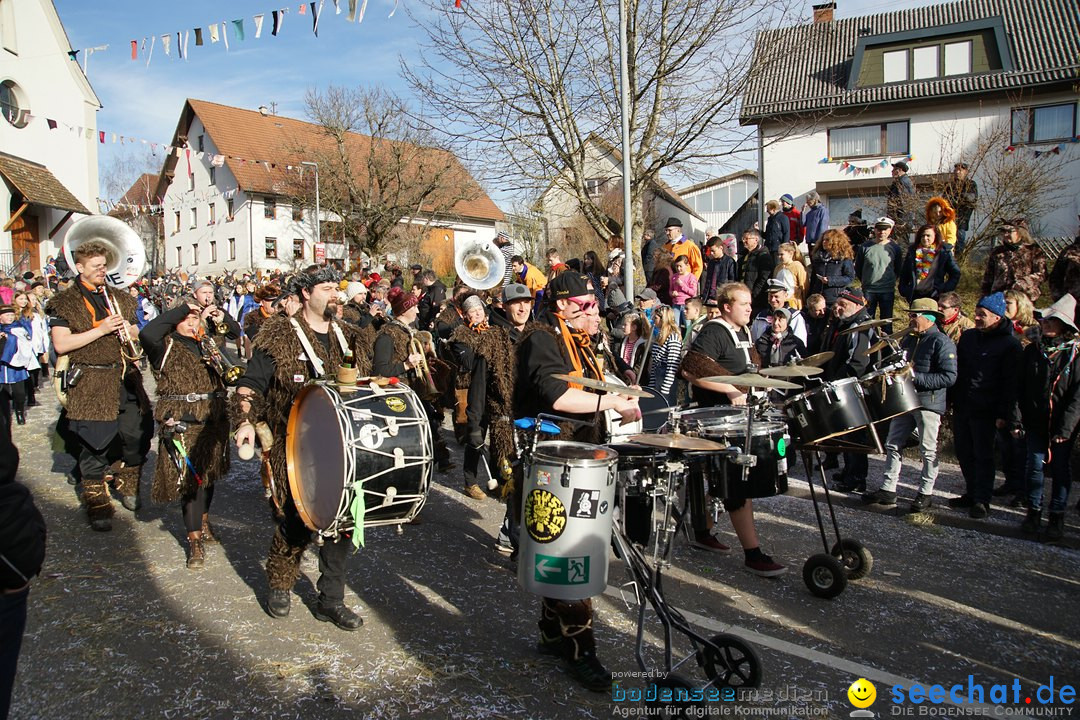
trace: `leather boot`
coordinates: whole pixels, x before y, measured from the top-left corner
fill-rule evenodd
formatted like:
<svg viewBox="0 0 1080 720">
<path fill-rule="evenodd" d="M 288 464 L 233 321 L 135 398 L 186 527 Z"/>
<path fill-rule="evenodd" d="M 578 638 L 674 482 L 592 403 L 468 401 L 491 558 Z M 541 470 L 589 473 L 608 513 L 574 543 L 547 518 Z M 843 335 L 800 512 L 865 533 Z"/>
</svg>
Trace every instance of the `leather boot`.
<svg viewBox="0 0 1080 720">
<path fill-rule="evenodd" d="M 216 544 L 218 540 L 214 534 L 210 525 L 209 524 L 207 516 L 204 515 L 202 520 L 201 533 L 201 537 L 204 544 Z"/>
<path fill-rule="evenodd" d="M 142 465 L 123 466 L 115 472 L 115 486 L 121 497 L 122 505 L 130 511 L 134 512 L 141 508 L 141 502 L 139 498 L 139 487 Z"/>
<path fill-rule="evenodd" d="M 25 410 L 16 409 L 15 412 L 16 421 L 18 425 L 25 425 L 26 421 Z"/>
<path fill-rule="evenodd" d="M 351 631 L 359 629 L 363 624 L 363 619 L 342 602 L 328 603 L 320 600 L 316 605 L 314 616 L 317 620 L 331 622 L 342 630 Z"/>
<path fill-rule="evenodd" d="M 1063 537 L 1064 531 L 1064 512 L 1051 512 L 1048 516 L 1048 522 L 1045 535 L 1046 540 L 1051 541 L 1059 540 Z"/>
<path fill-rule="evenodd" d="M 1029 534 L 1035 534 L 1039 531 L 1041 523 L 1041 508 L 1032 508 L 1028 510 L 1027 515 L 1021 526 L 1022 532 Z"/>
<path fill-rule="evenodd" d="M 199 569 L 203 568 L 205 561 L 205 555 L 202 537 L 189 537 L 188 541 L 189 545 L 189 555 L 186 564 L 187 569 Z"/>
<path fill-rule="evenodd" d="M 276 618 L 283 618 L 289 615 L 291 603 L 291 592 L 288 590 L 270 588 L 268 595 L 267 604 L 267 609 L 270 615 Z"/>
</svg>

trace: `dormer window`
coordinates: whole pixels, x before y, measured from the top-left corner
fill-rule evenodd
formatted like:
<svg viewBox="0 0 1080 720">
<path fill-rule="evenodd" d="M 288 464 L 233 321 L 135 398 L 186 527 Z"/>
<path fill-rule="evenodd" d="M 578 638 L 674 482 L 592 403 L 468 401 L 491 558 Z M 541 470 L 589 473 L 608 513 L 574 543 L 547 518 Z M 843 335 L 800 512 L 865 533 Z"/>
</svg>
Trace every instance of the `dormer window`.
<svg viewBox="0 0 1080 720">
<path fill-rule="evenodd" d="M 942 77 L 970 74 L 972 70 L 972 40 L 958 41 L 893 50 L 886 50 L 882 53 L 883 79 L 884 84 L 903 82 L 911 80 L 926 80 Z"/>
</svg>

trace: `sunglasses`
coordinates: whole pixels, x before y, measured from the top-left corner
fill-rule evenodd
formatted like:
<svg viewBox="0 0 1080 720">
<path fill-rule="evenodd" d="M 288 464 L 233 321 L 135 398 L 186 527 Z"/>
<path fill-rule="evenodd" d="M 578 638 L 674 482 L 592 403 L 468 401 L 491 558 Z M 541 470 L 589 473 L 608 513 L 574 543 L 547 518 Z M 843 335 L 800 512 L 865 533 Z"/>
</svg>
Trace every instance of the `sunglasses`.
<svg viewBox="0 0 1080 720">
<path fill-rule="evenodd" d="M 583 312 L 588 312 L 598 306 L 598 301 L 594 300 L 581 301 L 573 297 L 568 298 L 568 300 L 574 303 Z"/>
</svg>

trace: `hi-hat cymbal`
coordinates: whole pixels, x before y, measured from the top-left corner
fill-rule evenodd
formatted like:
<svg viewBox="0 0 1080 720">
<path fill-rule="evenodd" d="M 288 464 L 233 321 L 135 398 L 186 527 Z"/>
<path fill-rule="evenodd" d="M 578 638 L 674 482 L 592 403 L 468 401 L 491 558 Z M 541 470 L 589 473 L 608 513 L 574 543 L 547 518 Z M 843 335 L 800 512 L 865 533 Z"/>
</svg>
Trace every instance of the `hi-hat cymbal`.
<svg viewBox="0 0 1080 720">
<path fill-rule="evenodd" d="M 643 434 L 633 435 L 626 438 L 626 442 L 653 447 L 689 451 L 711 451 L 724 450 L 727 446 L 702 438 L 694 437 L 679 433 L 671 433 L 669 434 Z"/>
<path fill-rule="evenodd" d="M 762 376 L 778 378 L 802 378 L 814 376 L 824 372 L 823 368 L 807 365 L 784 365 L 775 367 L 763 368 L 759 372 Z"/>
<path fill-rule="evenodd" d="M 831 351 L 825 351 L 827 352 L 818 353 L 801 359 L 797 364 L 804 366 L 822 367 L 834 357 L 835 353 Z"/>
<path fill-rule="evenodd" d="M 866 350 L 865 355 L 871 355 L 889 346 L 890 342 L 894 342 L 908 335 L 911 331 L 910 327 L 909 327 L 888 336 Z"/>
<path fill-rule="evenodd" d="M 843 335 L 860 332 L 884 325 L 888 325 L 892 323 L 892 319 L 876 319 L 855 325 L 854 325 L 839 332 L 838 335 Z"/>
<path fill-rule="evenodd" d="M 636 397 L 643 398 L 652 396 L 650 393 L 644 390 L 632 388 L 624 385 L 620 385 L 592 379 L 563 374 L 558 374 L 551 376 L 556 379 L 576 384 L 593 389 L 599 390 L 630 397 Z"/>
<path fill-rule="evenodd" d="M 795 389 L 803 389 L 799 385 L 789 382 L 753 373 L 747 373 L 736 376 L 713 376 L 701 378 L 702 381 L 729 384 L 738 387 L 761 389 L 780 389 L 784 390 Z"/>
</svg>

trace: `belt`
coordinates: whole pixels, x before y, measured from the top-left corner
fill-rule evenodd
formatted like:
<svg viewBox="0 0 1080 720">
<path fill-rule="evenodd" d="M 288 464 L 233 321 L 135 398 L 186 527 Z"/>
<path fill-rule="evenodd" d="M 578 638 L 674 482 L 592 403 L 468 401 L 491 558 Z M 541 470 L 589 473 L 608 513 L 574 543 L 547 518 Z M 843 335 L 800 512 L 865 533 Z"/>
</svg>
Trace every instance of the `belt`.
<svg viewBox="0 0 1080 720">
<path fill-rule="evenodd" d="M 185 395 L 169 395 L 159 396 L 159 400 L 185 400 L 186 402 L 193 403 L 205 400 L 227 397 L 227 392 L 223 391 L 216 391 L 209 393 L 189 393 Z"/>
<path fill-rule="evenodd" d="M 93 369 L 119 369 L 123 366 L 119 363 L 101 364 L 73 363 L 71 367 L 79 367 Z"/>
</svg>

